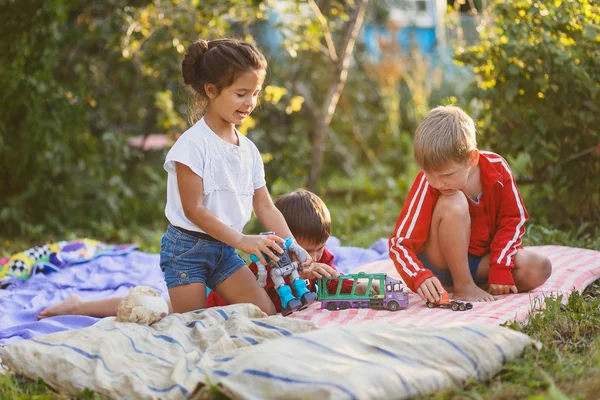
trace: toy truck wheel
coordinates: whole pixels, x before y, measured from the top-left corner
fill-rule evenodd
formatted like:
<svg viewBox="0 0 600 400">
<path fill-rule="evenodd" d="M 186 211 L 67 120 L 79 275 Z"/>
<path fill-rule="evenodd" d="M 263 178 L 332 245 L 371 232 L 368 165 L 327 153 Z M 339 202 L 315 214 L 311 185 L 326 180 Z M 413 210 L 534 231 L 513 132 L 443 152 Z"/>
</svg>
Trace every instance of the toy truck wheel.
<svg viewBox="0 0 600 400">
<path fill-rule="evenodd" d="M 328 302 L 326 306 L 326 309 L 330 311 L 334 311 L 337 310 L 337 304 L 332 302 Z"/>
<path fill-rule="evenodd" d="M 460 303 L 459 308 L 460 311 L 464 311 L 466 310 L 466 306 L 465 303 Z"/>
<path fill-rule="evenodd" d="M 473 304 L 471 303 L 466 303 L 466 309 L 469 310 L 473 308 Z"/>
<path fill-rule="evenodd" d="M 457 311 L 459 309 L 459 305 L 457 303 L 453 302 L 451 307 L 453 311 Z"/>
<path fill-rule="evenodd" d="M 428 308 L 434 308 L 434 303 L 428 301 L 427 304 L 426 302 Z"/>
<path fill-rule="evenodd" d="M 343 310 L 349 309 L 351 306 L 349 302 L 342 302 L 340 305 L 340 309 Z"/>
<path fill-rule="evenodd" d="M 397 311 L 399 309 L 399 305 L 398 302 L 394 301 L 389 301 L 387 305 L 387 309 L 390 311 Z"/>
</svg>

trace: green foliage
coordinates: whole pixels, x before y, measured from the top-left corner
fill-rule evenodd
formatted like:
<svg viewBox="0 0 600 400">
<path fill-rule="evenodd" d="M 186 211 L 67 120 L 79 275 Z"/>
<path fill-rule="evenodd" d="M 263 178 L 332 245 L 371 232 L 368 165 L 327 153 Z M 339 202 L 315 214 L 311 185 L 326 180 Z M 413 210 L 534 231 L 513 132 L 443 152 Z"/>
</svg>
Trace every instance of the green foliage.
<svg viewBox="0 0 600 400">
<path fill-rule="evenodd" d="M 589 223 L 584 223 L 577 228 L 570 231 L 564 231 L 554 228 L 549 228 L 542 225 L 528 224 L 523 242 L 525 246 L 547 245 L 554 244 L 565 246 L 586 248 L 600 251 L 600 226 Z"/>
<path fill-rule="evenodd" d="M 117 55 L 121 25 L 114 23 L 120 18 L 113 5 L 55 0 L 50 2 L 10 1 L 1 5 L 3 48 L 0 54 L 0 85 L 4 88 L 0 94 L 0 169 L 4 178 L 0 187 L 0 218 L 5 236 L 17 234 L 39 236 L 49 232 L 60 233 L 66 230 L 95 229 L 109 222 L 112 226 L 128 222 L 150 204 L 137 202 L 132 209 L 126 206 L 146 194 L 148 188 L 164 186 L 163 179 L 154 180 L 151 171 L 135 168 L 141 155 L 128 152 L 122 131 L 128 128 L 134 120 L 131 114 L 123 114 L 136 101 L 131 90 L 110 90 L 132 80 L 133 70 L 125 66 L 115 67 L 121 61 Z M 135 186 L 135 180 L 143 179 L 144 185 Z M 149 206 L 153 213 L 161 208 Z M 130 124 L 123 123 L 129 117 Z"/>
<path fill-rule="evenodd" d="M 0 33 L 3 37 L 0 59 L 0 168 L 4 178 L 0 183 L 0 220 L 3 235 L 50 239 L 80 232 L 108 241 L 120 241 L 133 236 L 145 241 L 145 232 L 164 228 L 165 174 L 161 167 L 165 152 L 142 153 L 125 145 L 130 136 L 164 132 L 173 138 L 188 126 L 188 95 L 181 84 L 180 63 L 187 44 L 199 37 L 237 36 L 256 43 L 269 54 L 270 69 L 259 107 L 243 127 L 263 152 L 269 185 L 274 195 L 305 185 L 311 158 L 311 136 L 319 109 L 333 75 L 333 60 L 324 43 L 325 27 L 337 41 L 354 4 L 350 2 L 321 2 L 325 25 L 315 15 L 306 1 L 286 2 L 289 14 L 275 18 L 274 2 L 250 0 L 168 2 L 147 0 L 98 2 L 53 0 L 38 7 L 36 1 L 4 1 L 0 6 Z M 532 217 L 545 213 L 551 226 L 598 216 L 598 159 L 593 150 L 597 142 L 598 112 L 590 113 L 598 82 L 597 38 L 592 39 L 597 6 L 578 2 L 554 7 L 524 3 L 498 5 L 498 23 L 478 47 L 458 56 L 475 67 L 479 83 L 468 95 L 479 100 L 486 144 L 506 156 L 518 175 L 543 180 L 541 184 L 521 186 Z M 389 56 L 376 65 L 368 61 L 360 40 L 356 46 L 348 81 L 331 123 L 320 189 L 325 199 L 342 199 L 349 204 L 385 198 L 399 208 L 417 171 L 412 159 L 412 132 L 429 107 L 459 98 L 464 79 L 451 79 L 448 68 L 432 67 L 428 60 L 415 53 L 402 53 L 391 42 Z M 343 234 L 348 241 L 354 229 L 364 232 L 367 221 L 359 217 Z M 384 19 L 374 4 L 369 19 Z M 559 24 L 565 14 L 574 17 Z M 379 225 L 373 232 L 388 229 Z M 375 204 L 372 213 L 380 215 Z"/>
<path fill-rule="evenodd" d="M 225 36 L 237 21 L 247 21 L 238 27 L 241 34 L 253 18 L 249 18 L 263 3 L 254 1 L 218 2 L 213 3 L 185 2 L 178 5 L 173 2 L 125 1 L 98 2 L 53 0 L 42 4 L 28 0 L 3 2 L 0 7 L 2 46 L 0 57 L 0 162 L 3 180 L 0 184 L 0 220 L 3 236 L 19 235 L 32 237 L 45 237 L 79 230 L 107 240 L 124 235 L 118 231 L 124 227 L 154 226 L 164 224 L 163 211 L 166 179 L 161 168 L 165 153 L 145 154 L 128 149 L 126 142 L 130 136 L 157 132 L 180 132 L 187 126 L 184 121 L 187 97 L 179 93 L 180 61 L 186 44 L 198 37 Z"/>
<path fill-rule="evenodd" d="M 78 153 L 93 151 L 95 146 L 91 138 L 78 133 L 84 123 L 81 106 L 71 104 L 65 89 L 52 80 L 52 70 L 60 56 L 58 49 L 60 40 L 59 27 L 67 19 L 62 0 L 46 2 L 41 6 L 35 1 L 6 2 L 0 7 L 2 46 L 0 53 L 0 85 L 3 89 L 0 93 L 0 148 L 2 152 L 0 163 L 3 179 L 0 183 L 0 220 L 5 230 L 15 233 L 17 222 L 26 212 L 34 217 L 42 217 L 40 210 L 31 206 L 42 201 L 51 202 L 50 195 L 55 191 L 68 190 L 61 181 L 66 171 L 56 167 L 65 161 L 74 164 L 72 173 L 78 174 L 76 158 Z M 26 9 L 36 9 L 34 13 L 14 12 L 16 6 Z M 46 211 L 58 205 L 54 202 Z M 52 185 L 53 180 L 57 180 L 57 186 Z"/>
<path fill-rule="evenodd" d="M 537 183 L 529 195 L 528 206 L 545 215 L 550 223 L 555 225 L 568 220 L 583 221 L 600 221 L 600 65 L 600 7 L 597 2 L 588 0 L 564 1 L 498 1 L 493 3 L 493 21 L 483 30 L 480 45 L 457 51 L 456 61 L 472 66 L 477 78 L 467 95 L 466 104 L 473 100 L 485 146 L 505 155 L 526 155 L 530 161 L 521 172 L 527 177 L 532 177 Z"/>
<path fill-rule="evenodd" d="M 145 154 L 129 149 L 125 143 L 129 137 L 157 132 L 170 134 L 181 133 L 188 125 L 188 96 L 180 82 L 180 63 L 187 45 L 198 38 L 239 37 L 252 42 L 255 36 L 264 42 L 260 47 L 268 50 L 271 36 L 275 31 L 282 41 L 281 51 L 293 60 L 300 51 L 311 53 L 319 50 L 322 33 L 307 3 L 292 2 L 288 4 L 300 17 L 287 21 L 270 18 L 274 11 L 267 2 L 254 0 L 166 2 L 145 0 L 98 2 L 53 0 L 40 6 L 32 0 L 3 2 L 0 9 L 2 41 L 0 83 L 0 170 L 6 179 L 0 183 L 0 222 L 5 236 L 19 235 L 39 238 L 79 231 L 107 240 L 128 236 L 122 230 L 163 225 L 164 196 L 166 180 L 162 168 L 163 153 Z M 262 101 L 266 111 L 258 121 L 289 117 L 302 109 L 303 97 L 268 82 L 273 93 L 283 90 L 283 95 L 264 95 Z M 336 12 L 333 28 L 346 18 L 343 5 L 336 4 L 330 8 Z M 279 129 L 273 137 L 286 143 L 292 136 Z M 280 166 L 282 170 L 292 165 L 298 158 L 290 157 Z M 294 155 L 305 158 L 309 148 L 305 146 Z M 276 31 L 266 30 L 274 20 Z M 271 136 L 273 124 L 265 130 Z M 265 153 L 272 147 L 266 143 Z"/>
</svg>

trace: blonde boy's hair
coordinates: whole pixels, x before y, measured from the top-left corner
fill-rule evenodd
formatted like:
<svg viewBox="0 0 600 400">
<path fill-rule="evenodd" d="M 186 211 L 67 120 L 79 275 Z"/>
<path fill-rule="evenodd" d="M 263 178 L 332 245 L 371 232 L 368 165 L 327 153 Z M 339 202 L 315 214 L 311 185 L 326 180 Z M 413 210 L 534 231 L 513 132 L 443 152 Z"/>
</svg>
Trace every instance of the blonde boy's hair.
<svg viewBox="0 0 600 400">
<path fill-rule="evenodd" d="M 463 163 L 468 160 L 471 152 L 477 148 L 475 123 L 461 108 L 454 106 L 440 106 L 431 110 L 418 127 L 414 139 L 414 158 L 420 168 L 426 171 L 439 171 L 446 167 L 452 162 Z"/>
</svg>

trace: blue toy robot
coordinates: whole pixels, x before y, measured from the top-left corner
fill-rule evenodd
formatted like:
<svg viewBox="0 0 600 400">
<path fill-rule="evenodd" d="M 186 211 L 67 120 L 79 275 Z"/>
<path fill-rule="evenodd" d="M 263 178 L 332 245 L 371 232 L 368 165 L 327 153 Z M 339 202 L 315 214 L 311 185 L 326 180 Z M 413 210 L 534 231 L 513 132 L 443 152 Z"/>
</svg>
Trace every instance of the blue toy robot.
<svg viewBox="0 0 600 400">
<path fill-rule="evenodd" d="M 263 257 L 267 260 L 268 265 L 272 267 L 270 274 L 281 300 L 282 308 L 281 312 L 283 316 L 287 316 L 295 311 L 306 308 L 317 299 L 317 294 L 309 291 L 304 280 L 300 279 L 298 271 L 299 267 L 299 263 L 291 260 L 289 252 L 296 254 L 300 264 L 305 262 L 307 258 L 306 251 L 296 244 L 292 238 L 285 238 L 285 244 L 277 243 L 283 251 L 279 256 L 279 261 L 276 262 L 263 253 Z M 255 255 L 250 255 L 251 260 L 257 264 L 258 268 L 258 282 L 261 287 L 266 287 L 267 270 Z M 293 295 L 290 286 L 287 285 L 284 278 L 289 275 L 289 280 L 298 298 Z M 273 232 L 260 233 L 263 234 L 273 234 Z"/>
</svg>

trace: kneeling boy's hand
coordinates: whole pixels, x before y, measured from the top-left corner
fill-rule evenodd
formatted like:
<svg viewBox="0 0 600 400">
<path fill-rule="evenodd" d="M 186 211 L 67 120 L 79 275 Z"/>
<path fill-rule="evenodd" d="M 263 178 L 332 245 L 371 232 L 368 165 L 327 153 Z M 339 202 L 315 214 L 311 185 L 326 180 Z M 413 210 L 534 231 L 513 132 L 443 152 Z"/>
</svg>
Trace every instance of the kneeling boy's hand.
<svg viewBox="0 0 600 400">
<path fill-rule="evenodd" d="M 491 284 L 489 286 L 488 292 L 493 295 L 500 295 L 512 293 L 518 293 L 517 287 L 513 285 Z"/>
<path fill-rule="evenodd" d="M 445 290 L 437 277 L 430 277 L 423 282 L 418 289 L 417 292 L 423 301 L 435 302 L 442 299 L 442 294 Z"/>
<path fill-rule="evenodd" d="M 330 266 L 326 264 L 314 262 L 310 266 L 299 269 L 299 274 L 302 279 L 317 279 L 323 277 L 338 277 L 339 273 L 335 269 Z"/>
<path fill-rule="evenodd" d="M 356 287 L 355 294 L 366 294 L 368 283 L 369 282 L 359 282 L 357 286 Z M 369 295 L 376 294 L 378 294 L 380 291 L 379 281 L 373 281 L 371 287 Z"/>
<path fill-rule="evenodd" d="M 297 261 L 300 265 L 301 269 L 309 267 L 313 262 L 312 258 L 308 252 L 302 247 L 295 242 L 292 242 L 288 249 L 290 253 L 292 261 Z"/>
</svg>

